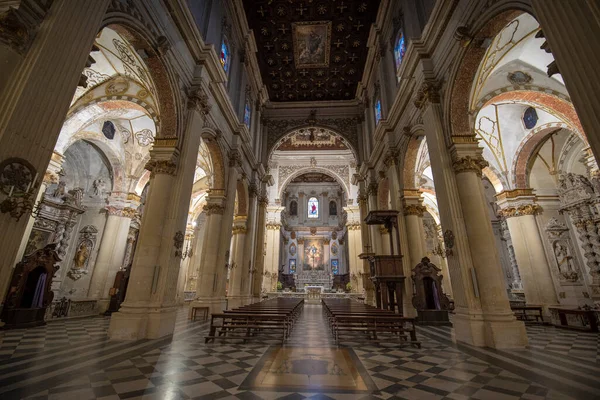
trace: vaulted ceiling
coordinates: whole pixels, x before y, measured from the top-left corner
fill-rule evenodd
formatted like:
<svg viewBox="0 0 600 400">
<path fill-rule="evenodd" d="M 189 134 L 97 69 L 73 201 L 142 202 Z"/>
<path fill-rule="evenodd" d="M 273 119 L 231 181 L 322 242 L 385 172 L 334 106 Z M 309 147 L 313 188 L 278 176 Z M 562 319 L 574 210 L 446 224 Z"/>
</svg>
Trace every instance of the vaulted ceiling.
<svg viewBox="0 0 600 400">
<path fill-rule="evenodd" d="M 366 46 L 371 25 L 375 20 L 380 0 L 244 0 L 244 6 L 249 25 L 254 32 L 258 49 L 258 61 L 263 81 L 267 87 L 271 101 L 305 101 L 350 100 L 355 97 L 357 85 L 361 79 L 368 50 Z"/>
</svg>

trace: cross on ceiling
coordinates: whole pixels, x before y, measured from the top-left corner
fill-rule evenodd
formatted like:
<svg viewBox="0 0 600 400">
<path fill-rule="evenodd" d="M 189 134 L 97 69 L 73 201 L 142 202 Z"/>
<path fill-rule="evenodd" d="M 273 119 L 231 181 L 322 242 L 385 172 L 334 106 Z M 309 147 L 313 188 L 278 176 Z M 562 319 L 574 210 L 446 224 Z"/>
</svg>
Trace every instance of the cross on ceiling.
<svg viewBox="0 0 600 400">
<path fill-rule="evenodd" d="M 338 49 L 343 43 L 339 38 L 336 42 L 333 43 L 335 44 Z"/>
<path fill-rule="evenodd" d="M 300 7 L 295 9 L 300 13 L 301 17 L 302 16 L 304 11 L 308 10 L 308 8 L 304 8 L 302 3 L 301 5 L 300 3 Z"/>
<path fill-rule="evenodd" d="M 346 8 L 348 8 L 348 7 L 344 5 L 344 2 L 340 2 L 342 3 L 338 6 L 337 7 L 340 11 L 340 13 L 343 13 Z"/>
<path fill-rule="evenodd" d="M 289 58 L 290 57 L 286 55 L 286 57 L 282 60 L 287 64 L 288 64 L 293 60 Z"/>
<path fill-rule="evenodd" d="M 359 57 L 354 53 L 352 53 L 352 56 L 348 57 L 352 62 L 356 62 L 354 61 Z"/>
<path fill-rule="evenodd" d="M 276 72 L 272 70 L 269 74 L 274 78 L 277 76 L 277 72 Z"/>
<path fill-rule="evenodd" d="M 316 85 L 318 88 L 322 88 L 321 87 L 323 84 L 324 83 L 320 81 L 316 83 Z"/>
<path fill-rule="evenodd" d="M 266 9 L 265 11 L 261 5 L 260 8 L 256 11 L 260 14 L 261 14 L 262 17 L 264 17 L 264 15 L 266 11 Z"/>
<path fill-rule="evenodd" d="M 274 47 L 271 43 L 267 42 L 264 46 L 269 52 L 273 46 Z"/>
<path fill-rule="evenodd" d="M 309 73 L 308 72 L 306 69 L 302 69 L 304 70 L 300 71 L 300 75 L 301 73 L 303 77 L 307 77 L 305 76 Z"/>
<path fill-rule="evenodd" d="M 280 28 L 277 29 L 285 35 L 287 31 L 288 30 L 290 29 L 286 27 L 285 24 L 282 24 Z"/>
<path fill-rule="evenodd" d="M 286 83 L 285 85 L 289 88 L 287 89 L 291 89 L 293 86 L 293 84 L 291 83 Z"/>
<path fill-rule="evenodd" d="M 357 24 L 354 25 L 354 28 L 355 26 L 358 32 L 364 25 L 359 22 L 361 21 L 358 21 Z"/>
<path fill-rule="evenodd" d="M 333 75 L 337 75 L 339 72 L 340 71 L 336 68 L 331 71 Z"/>
</svg>

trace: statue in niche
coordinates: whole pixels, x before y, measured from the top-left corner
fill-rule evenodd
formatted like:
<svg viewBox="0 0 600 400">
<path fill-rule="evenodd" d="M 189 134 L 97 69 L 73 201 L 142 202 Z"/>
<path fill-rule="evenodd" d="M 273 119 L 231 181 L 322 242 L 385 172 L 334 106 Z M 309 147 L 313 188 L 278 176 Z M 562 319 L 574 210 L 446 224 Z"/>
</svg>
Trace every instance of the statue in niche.
<svg viewBox="0 0 600 400">
<path fill-rule="evenodd" d="M 337 206 L 336 202 L 332 200 L 329 204 L 329 215 L 332 216 L 337 216 Z"/>
<path fill-rule="evenodd" d="M 65 195 L 66 191 L 66 183 L 63 181 L 59 181 L 59 182 L 56 188 L 52 194 L 53 197 L 58 198 L 59 198 Z"/>
<path fill-rule="evenodd" d="M 93 195 L 96 196 L 100 197 L 104 195 L 105 183 L 103 179 L 101 178 L 97 178 L 97 179 L 93 181 L 92 185 L 93 189 Z M 92 197 L 94 196 L 89 196 Z"/>
<path fill-rule="evenodd" d="M 87 241 L 82 241 L 79 246 L 75 254 L 74 261 L 76 269 L 84 269 L 90 256 L 90 243 Z"/>
<path fill-rule="evenodd" d="M 297 216 L 298 211 L 297 208 L 297 203 L 296 201 L 292 201 L 290 204 L 290 216 Z"/>
<path fill-rule="evenodd" d="M 578 280 L 578 273 L 574 269 L 572 263 L 572 257 L 569 253 L 566 245 L 558 241 L 554 243 L 554 253 L 558 264 L 558 268 L 561 275 L 566 279 L 570 281 L 574 282 Z"/>
</svg>

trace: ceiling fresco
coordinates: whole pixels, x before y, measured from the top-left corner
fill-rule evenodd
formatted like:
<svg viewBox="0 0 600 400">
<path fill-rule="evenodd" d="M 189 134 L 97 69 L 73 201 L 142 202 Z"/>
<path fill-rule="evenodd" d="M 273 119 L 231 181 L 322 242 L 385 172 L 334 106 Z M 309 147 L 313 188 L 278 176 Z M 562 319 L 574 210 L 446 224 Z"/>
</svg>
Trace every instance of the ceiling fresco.
<svg viewBox="0 0 600 400">
<path fill-rule="evenodd" d="M 277 146 L 276 150 L 284 151 L 305 150 L 348 150 L 348 148 L 345 144 L 340 136 L 324 128 L 318 128 L 312 127 L 299 129 L 289 135 Z"/>
<path fill-rule="evenodd" d="M 332 183 L 337 181 L 334 178 L 328 175 L 322 173 L 316 172 L 309 172 L 311 173 L 306 173 L 299 176 L 295 178 L 290 182 L 295 183 L 316 183 L 325 182 Z"/>
<path fill-rule="evenodd" d="M 355 97 L 357 85 L 362 76 L 368 49 L 366 45 L 371 25 L 375 20 L 380 0 L 244 0 L 244 6 L 249 25 L 254 32 L 258 49 L 257 57 L 263 81 L 267 87 L 271 101 L 305 101 L 350 100 Z"/>
</svg>

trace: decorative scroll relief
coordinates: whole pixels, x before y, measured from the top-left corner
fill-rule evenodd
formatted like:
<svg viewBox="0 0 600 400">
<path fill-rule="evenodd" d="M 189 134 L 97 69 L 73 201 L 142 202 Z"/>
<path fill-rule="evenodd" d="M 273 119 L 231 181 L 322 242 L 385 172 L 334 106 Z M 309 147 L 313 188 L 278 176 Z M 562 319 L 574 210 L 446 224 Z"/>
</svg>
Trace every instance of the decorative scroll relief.
<svg viewBox="0 0 600 400">
<path fill-rule="evenodd" d="M 590 181 L 584 176 L 571 173 L 561 174 L 559 177 L 558 191 L 562 208 L 567 209 L 583 205 L 591 200 L 595 197 L 594 189 Z"/>
<path fill-rule="evenodd" d="M 296 172 L 303 169 L 307 169 L 311 168 L 307 166 L 293 165 L 288 166 L 280 166 L 278 169 L 278 192 L 280 192 L 283 185 L 286 180 L 292 175 Z M 350 178 L 349 169 L 348 165 L 322 165 L 317 168 L 327 170 L 334 173 L 341 178 L 345 185 L 349 187 L 350 183 Z"/>
<path fill-rule="evenodd" d="M 561 282 L 579 282 L 581 277 L 580 271 L 580 267 L 577 259 L 574 255 L 574 248 L 569 235 L 569 230 L 567 226 L 559 221 L 555 218 L 551 218 L 546 225 L 545 229 L 547 236 L 556 264 L 555 272 Z"/>
</svg>

